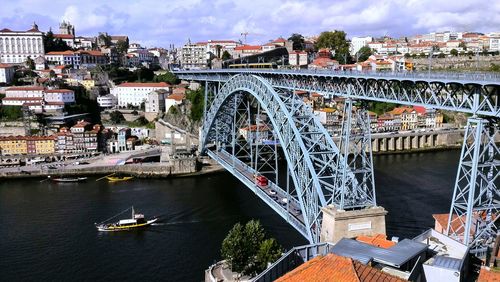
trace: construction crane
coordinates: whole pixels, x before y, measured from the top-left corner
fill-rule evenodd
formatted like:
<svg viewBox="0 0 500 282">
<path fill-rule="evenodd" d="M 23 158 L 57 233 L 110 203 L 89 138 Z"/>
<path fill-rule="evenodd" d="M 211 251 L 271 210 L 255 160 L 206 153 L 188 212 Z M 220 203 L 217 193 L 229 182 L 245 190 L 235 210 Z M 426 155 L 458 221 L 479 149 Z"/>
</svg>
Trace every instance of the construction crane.
<svg viewBox="0 0 500 282">
<path fill-rule="evenodd" d="M 247 36 L 250 35 L 261 36 L 264 34 L 252 33 L 247 31 L 243 31 L 245 32 L 240 33 L 240 36 L 243 36 L 244 40 L 244 43 L 246 46 L 247 42 Z"/>
</svg>

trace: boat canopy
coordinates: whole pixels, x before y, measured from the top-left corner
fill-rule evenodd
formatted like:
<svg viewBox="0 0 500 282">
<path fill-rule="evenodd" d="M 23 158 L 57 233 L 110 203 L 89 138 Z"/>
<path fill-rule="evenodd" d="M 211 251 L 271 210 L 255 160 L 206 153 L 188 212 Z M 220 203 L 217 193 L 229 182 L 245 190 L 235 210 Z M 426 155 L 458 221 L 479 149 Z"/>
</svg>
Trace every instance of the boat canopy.
<svg viewBox="0 0 500 282">
<path fill-rule="evenodd" d="M 120 225 L 129 224 L 134 224 L 138 222 L 134 219 L 123 219 L 125 220 L 120 220 L 119 223 Z"/>
</svg>

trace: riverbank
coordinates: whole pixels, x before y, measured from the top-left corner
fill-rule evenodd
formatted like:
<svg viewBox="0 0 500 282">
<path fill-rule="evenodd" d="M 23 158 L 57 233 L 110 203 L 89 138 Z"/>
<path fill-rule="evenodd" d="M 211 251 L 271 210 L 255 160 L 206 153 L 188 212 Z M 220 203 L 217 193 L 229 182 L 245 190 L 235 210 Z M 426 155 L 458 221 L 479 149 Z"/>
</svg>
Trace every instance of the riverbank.
<svg viewBox="0 0 500 282">
<path fill-rule="evenodd" d="M 432 147 L 428 147 L 411 149 L 398 151 L 383 151 L 373 152 L 373 155 L 390 155 L 407 154 L 427 152 L 429 153 L 436 152 L 455 150 L 459 149 L 463 146 L 461 144 L 457 144 L 455 145 L 451 145 Z"/>
<path fill-rule="evenodd" d="M 93 176 L 98 177 L 113 174 L 124 174 L 133 176 L 137 178 L 163 178 L 186 177 L 190 177 L 210 174 L 219 172 L 225 169 L 218 164 L 202 165 L 195 159 L 184 159 L 180 160 L 175 160 L 169 163 L 135 164 L 130 164 L 118 166 L 100 166 L 86 165 L 78 168 L 74 166 L 67 168 L 61 168 L 56 170 L 36 169 L 29 169 L 26 167 L 20 167 L 18 171 L 0 172 L 0 179 L 39 178 L 43 178 L 49 176 L 54 177 L 77 176 Z"/>
</svg>

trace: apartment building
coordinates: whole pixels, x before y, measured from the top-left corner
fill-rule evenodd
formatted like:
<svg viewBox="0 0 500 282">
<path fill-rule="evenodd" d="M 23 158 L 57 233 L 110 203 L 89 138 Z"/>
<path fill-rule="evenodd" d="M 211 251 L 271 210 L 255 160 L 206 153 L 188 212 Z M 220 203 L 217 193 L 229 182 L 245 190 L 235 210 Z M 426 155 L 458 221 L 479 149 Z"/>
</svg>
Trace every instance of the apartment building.
<svg viewBox="0 0 500 282">
<path fill-rule="evenodd" d="M 121 107 L 127 107 L 127 105 L 140 106 L 144 102 L 146 103 L 148 99 L 148 94 L 154 91 L 163 89 L 170 93 L 171 89 L 171 85 L 167 83 L 163 82 L 157 83 L 128 83 L 123 83 L 111 89 L 111 94 L 117 98 L 117 105 Z"/>
</svg>

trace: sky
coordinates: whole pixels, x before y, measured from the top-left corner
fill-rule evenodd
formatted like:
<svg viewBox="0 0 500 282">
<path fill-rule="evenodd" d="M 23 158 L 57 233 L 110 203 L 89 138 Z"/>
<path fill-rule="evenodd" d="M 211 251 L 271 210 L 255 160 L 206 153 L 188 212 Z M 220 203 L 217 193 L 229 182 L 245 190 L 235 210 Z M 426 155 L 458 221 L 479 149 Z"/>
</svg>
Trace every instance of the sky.
<svg viewBox="0 0 500 282">
<path fill-rule="evenodd" d="M 59 23 L 63 20 L 70 21 L 75 27 L 77 36 L 95 36 L 101 31 L 106 31 L 111 35 L 128 35 L 131 42 L 137 42 L 146 47 L 167 47 L 171 44 L 182 45 L 189 39 L 194 42 L 220 39 L 243 40 L 241 32 L 248 32 L 247 44 L 264 43 L 281 36 L 287 38 L 293 33 L 298 33 L 308 36 L 317 35 L 323 31 L 336 30 L 343 30 L 350 36 L 408 36 L 435 31 L 477 31 L 486 33 L 500 30 L 500 1 L 496 0 L 314 0 L 292 0 L 288 1 L 268 0 L 110 0 L 103 1 L 87 0 L 76 1 L 60 0 L 1 0 L 0 17 L 0 29 L 27 30 L 35 20 L 41 31 L 47 31 L 51 26 L 54 31 L 58 31 Z"/>
</svg>

